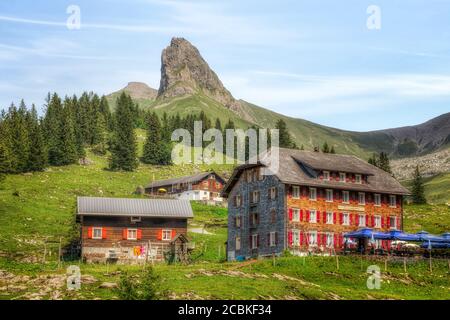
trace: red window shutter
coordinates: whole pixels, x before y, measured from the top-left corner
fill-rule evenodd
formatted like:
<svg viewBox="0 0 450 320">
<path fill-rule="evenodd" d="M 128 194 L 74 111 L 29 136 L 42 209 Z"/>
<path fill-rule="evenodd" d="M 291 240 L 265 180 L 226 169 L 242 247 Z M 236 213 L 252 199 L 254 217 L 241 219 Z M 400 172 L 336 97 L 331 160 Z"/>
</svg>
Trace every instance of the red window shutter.
<svg viewBox="0 0 450 320">
<path fill-rule="evenodd" d="M 317 245 L 320 246 L 321 244 L 321 235 L 319 234 L 317 234 Z"/>
<path fill-rule="evenodd" d="M 372 215 L 371 220 L 371 226 L 374 227 L 375 227 L 375 216 Z"/>
<path fill-rule="evenodd" d="M 157 235 L 157 240 L 162 240 L 162 229 L 159 229 Z"/>
<path fill-rule="evenodd" d="M 127 240 L 128 236 L 127 232 L 127 228 L 126 228 L 122 230 L 122 238 L 125 240 Z"/>
<path fill-rule="evenodd" d="M 318 224 L 320 221 L 320 211 L 316 211 L 316 220 Z"/>
<path fill-rule="evenodd" d="M 343 214 L 341 211 L 340 216 L 340 223 L 342 226 L 343 222 Z"/>
<path fill-rule="evenodd" d="M 102 239 L 107 239 L 107 229 L 108 228 L 104 227 L 102 229 Z"/>
<path fill-rule="evenodd" d="M 335 212 L 333 212 L 333 224 L 336 224 L 337 213 Z"/>
<path fill-rule="evenodd" d="M 323 241 L 322 243 L 326 246 L 327 242 L 327 235 L 325 234 L 322 235 Z"/>
<path fill-rule="evenodd" d="M 88 238 L 91 239 L 92 239 L 93 235 L 93 227 L 88 227 Z"/>
<path fill-rule="evenodd" d="M 303 209 L 301 209 L 300 212 L 300 221 L 303 221 Z"/>
<path fill-rule="evenodd" d="M 137 229 L 137 240 L 141 240 L 142 238 L 142 229 Z"/>
<path fill-rule="evenodd" d="M 387 228 L 390 228 L 390 217 L 386 217 L 386 222 Z"/>
<path fill-rule="evenodd" d="M 348 215 L 350 216 L 350 225 L 354 224 L 353 223 L 353 214 Z"/>
<path fill-rule="evenodd" d="M 171 233 L 171 239 L 173 240 L 175 238 L 176 234 L 176 230 L 174 228 Z"/>
<path fill-rule="evenodd" d="M 293 236 L 292 231 L 289 231 L 288 234 L 288 240 L 289 246 L 292 246 L 293 242 Z"/>
<path fill-rule="evenodd" d="M 300 244 L 303 245 L 304 245 L 304 239 L 305 241 L 304 236 L 304 232 L 300 232 Z"/>
<path fill-rule="evenodd" d="M 310 220 L 310 212 L 308 209 L 306 212 L 306 218 L 309 223 Z"/>
<path fill-rule="evenodd" d="M 293 219 L 293 209 L 291 208 L 289 208 L 289 221 L 292 221 Z"/>
<path fill-rule="evenodd" d="M 338 235 L 334 234 L 333 237 L 333 246 L 336 248 L 338 244 Z"/>
<path fill-rule="evenodd" d="M 327 212 L 325 211 L 324 210 L 322 219 L 324 224 L 326 224 L 327 218 Z"/>
<path fill-rule="evenodd" d="M 369 217 L 367 214 L 365 218 L 366 222 L 366 226 L 369 226 Z"/>
</svg>

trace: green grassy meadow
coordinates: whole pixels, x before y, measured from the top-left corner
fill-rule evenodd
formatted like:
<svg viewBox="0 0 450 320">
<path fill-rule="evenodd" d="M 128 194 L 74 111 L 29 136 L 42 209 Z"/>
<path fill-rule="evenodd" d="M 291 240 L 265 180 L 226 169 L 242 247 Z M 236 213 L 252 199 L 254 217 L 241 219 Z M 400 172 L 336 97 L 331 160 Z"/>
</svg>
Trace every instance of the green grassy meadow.
<svg viewBox="0 0 450 320">
<path fill-rule="evenodd" d="M 76 196 L 87 196 L 134 197 L 133 192 L 137 186 L 143 186 L 152 180 L 184 175 L 205 170 L 215 170 L 219 173 L 230 172 L 233 167 L 224 165 L 199 166 L 193 165 L 161 167 L 142 165 L 134 172 L 112 172 L 105 170 L 106 159 L 89 153 L 88 157 L 93 163 L 87 166 L 74 165 L 63 167 L 52 167 L 44 172 L 29 174 L 9 175 L 0 187 L 0 299 L 118 299 L 116 289 L 102 288 L 102 282 L 117 283 L 122 272 L 126 271 L 138 277 L 142 271 L 142 266 L 128 266 L 93 264 L 84 264 L 77 261 L 64 261 L 59 268 L 56 261 L 59 238 L 64 246 L 80 235 L 75 220 Z M 155 265 L 155 270 L 162 277 L 161 288 L 168 292 L 167 299 L 448 299 L 450 295 L 450 281 L 449 266 L 446 260 L 434 260 L 432 274 L 426 260 L 408 264 L 407 274 L 403 269 L 403 262 L 388 261 L 388 271 L 384 272 L 384 260 L 375 261 L 345 256 L 339 257 L 339 271 L 334 257 L 287 257 L 238 263 L 225 263 L 225 243 L 227 236 L 227 209 L 192 203 L 195 218 L 190 223 L 188 236 L 195 245 L 190 265 L 168 265 L 163 263 Z M 416 231 L 425 229 L 435 234 L 450 230 L 450 208 L 445 205 L 408 206 L 405 211 L 405 231 Z M 74 292 L 65 290 L 65 268 L 72 264 L 80 266 L 82 277 L 82 290 Z M 378 264 L 382 270 L 381 290 L 367 290 L 367 265 Z M 43 264 L 44 241 L 53 242 L 47 246 L 47 261 Z M 208 233 L 198 233 L 198 229 L 204 230 Z"/>
</svg>

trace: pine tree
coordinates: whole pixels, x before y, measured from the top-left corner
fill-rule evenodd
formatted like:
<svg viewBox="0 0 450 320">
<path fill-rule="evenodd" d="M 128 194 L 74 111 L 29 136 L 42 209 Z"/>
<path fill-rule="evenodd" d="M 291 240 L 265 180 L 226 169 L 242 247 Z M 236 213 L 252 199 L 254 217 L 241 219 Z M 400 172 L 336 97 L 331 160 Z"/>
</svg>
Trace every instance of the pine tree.
<svg viewBox="0 0 450 320">
<path fill-rule="evenodd" d="M 325 141 L 322 147 L 322 152 L 325 153 L 330 153 L 330 150 L 327 142 Z"/>
<path fill-rule="evenodd" d="M 100 113 L 103 115 L 105 122 L 107 130 L 110 131 L 112 130 L 112 117 L 111 112 L 107 98 L 103 95 L 101 98 L 100 105 Z"/>
<path fill-rule="evenodd" d="M 368 163 L 370 164 L 378 167 L 378 163 L 377 156 L 375 153 L 369 158 Z"/>
<path fill-rule="evenodd" d="M 147 138 L 144 147 L 142 162 L 147 164 L 158 165 L 167 165 L 171 163 L 171 154 L 170 149 L 167 143 L 161 139 L 161 124 L 158 117 L 155 113 L 149 113 L 146 118 L 147 132 Z"/>
<path fill-rule="evenodd" d="M 30 135 L 29 137 L 30 145 L 30 149 L 28 163 L 28 170 L 33 171 L 40 171 L 44 170 L 47 165 L 47 152 L 46 148 L 43 134 L 42 130 L 42 126 L 38 117 L 36 109 L 34 103 L 31 110 L 29 114 L 28 126 Z"/>
<path fill-rule="evenodd" d="M 216 129 L 222 132 L 222 126 L 221 122 L 219 118 L 216 118 L 215 125 L 215 129 Z"/>
<path fill-rule="evenodd" d="M 385 152 L 381 152 L 379 156 L 378 165 L 379 168 L 389 173 L 392 173 L 390 165 L 390 162 L 388 156 Z"/>
<path fill-rule="evenodd" d="M 29 133 L 26 119 L 27 117 L 27 110 L 24 101 L 22 100 L 18 110 L 13 104 L 9 110 L 10 120 L 10 133 L 12 157 L 12 169 L 16 172 L 26 172 L 28 168 L 28 163 L 30 148 Z"/>
<path fill-rule="evenodd" d="M 296 148 L 296 146 L 287 128 L 287 126 L 283 119 L 279 119 L 276 124 L 275 128 L 279 130 L 279 147 L 284 148 Z"/>
<path fill-rule="evenodd" d="M 332 146 L 330 150 L 331 155 L 332 154 L 335 154 L 336 152 L 334 146 Z"/>
<path fill-rule="evenodd" d="M 427 203 L 425 195 L 424 184 L 422 176 L 418 165 L 417 165 L 414 172 L 414 176 L 412 184 L 412 200 L 414 204 L 425 204 Z"/>
<path fill-rule="evenodd" d="M 300 148 L 300 150 L 305 150 L 304 147 L 303 143 Z"/>
<path fill-rule="evenodd" d="M 77 150 L 76 141 L 75 130 L 73 122 L 73 116 L 70 109 L 69 105 L 63 107 L 62 114 L 60 120 L 60 127 L 59 125 L 60 132 L 59 147 L 62 152 L 62 156 L 59 160 L 59 165 L 66 165 L 75 163 L 79 159 Z M 65 100 L 69 103 L 70 98 Z"/>
<path fill-rule="evenodd" d="M 137 157 L 137 145 L 134 130 L 134 117 L 133 113 L 134 109 L 133 102 L 130 96 L 123 92 L 122 92 L 117 101 L 116 106 L 116 110 L 114 114 L 114 127 L 111 139 L 110 146 L 111 156 L 109 162 L 109 168 L 112 170 L 119 170 L 132 171 L 137 168 L 138 164 Z"/>
<path fill-rule="evenodd" d="M 5 145 L 1 140 L 0 143 L 0 182 L 5 179 L 5 174 L 10 171 L 10 156 L 9 151 Z"/>
</svg>

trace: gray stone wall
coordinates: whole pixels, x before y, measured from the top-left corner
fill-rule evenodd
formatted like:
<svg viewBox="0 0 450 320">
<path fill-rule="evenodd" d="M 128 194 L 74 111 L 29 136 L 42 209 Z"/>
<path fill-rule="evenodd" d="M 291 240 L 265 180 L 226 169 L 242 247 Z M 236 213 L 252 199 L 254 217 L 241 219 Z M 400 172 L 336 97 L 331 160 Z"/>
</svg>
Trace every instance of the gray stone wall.
<svg viewBox="0 0 450 320">
<path fill-rule="evenodd" d="M 285 247 L 286 236 L 285 233 L 286 213 L 285 206 L 285 186 L 274 176 L 266 176 L 261 180 L 251 182 L 247 182 L 245 174 L 242 174 L 240 180 L 235 185 L 228 197 L 228 260 L 233 260 L 239 256 L 245 256 L 246 258 L 262 256 L 268 256 L 274 253 L 278 255 L 282 253 Z M 277 245 L 273 247 L 268 246 L 268 234 L 273 231 L 277 232 Z M 249 237 L 253 234 L 259 234 L 259 245 L 257 249 L 251 250 L 251 243 Z M 258 204 L 251 204 L 251 198 L 250 193 L 255 190 L 259 190 L 260 194 L 260 198 Z M 252 213 L 259 213 L 259 222 L 255 227 L 251 227 L 249 217 Z M 277 187 L 277 193 L 276 199 L 270 199 L 269 194 L 270 187 Z M 241 195 L 242 206 L 236 207 L 234 203 L 234 197 L 239 194 Z M 242 216 L 242 222 L 240 228 L 236 227 L 234 219 L 238 216 Z M 236 251 L 236 243 L 235 239 L 239 236 L 241 239 L 241 249 Z M 272 208 L 275 212 L 275 222 L 272 222 Z"/>
</svg>

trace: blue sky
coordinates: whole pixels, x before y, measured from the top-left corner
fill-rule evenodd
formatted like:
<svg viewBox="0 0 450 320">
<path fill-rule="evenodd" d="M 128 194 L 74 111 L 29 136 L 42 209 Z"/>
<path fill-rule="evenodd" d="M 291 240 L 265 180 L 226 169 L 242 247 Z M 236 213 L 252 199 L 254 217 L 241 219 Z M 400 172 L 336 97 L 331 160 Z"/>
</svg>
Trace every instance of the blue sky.
<svg viewBox="0 0 450 320">
<path fill-rule="evenodd" d="M 172 36 L 183 36 L 195 45 L 234 96 L 287 115 L 306 119 L 326 125 L 350 130 L 365 131 L 420 123 L 450 110 L 450 1 L 442 0 L 376 0 L 242 1 L 102 0 L 81 1 L 17 0 L 0 2 L 0 106 L 4 108 L 24 97 L 27 104 L 36 103 L 40 108 L 48 91 L 55 91 L 61 94 L 80 94 L 84 89 L 106 94 L 124 87 L 130 81 L 143 81 L 155 88 L 159 87 L 161 50 L 168 45 Z M 71 5 L 78 5 L 81 11 L 81 30 L 70 30 L 66 27 L 67 9 Z M 371 5 L 377 5 L 381 11 L 381 29 L 371 30 L 365 25 L 369 15 L 366 9 Z"/>
</svg>

